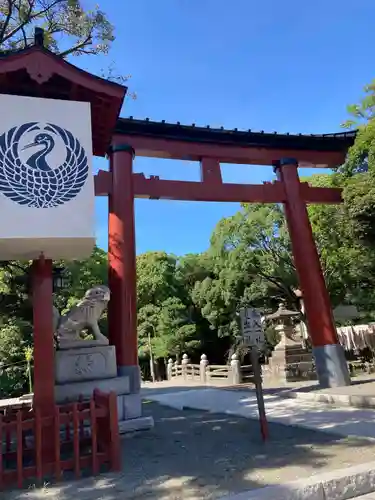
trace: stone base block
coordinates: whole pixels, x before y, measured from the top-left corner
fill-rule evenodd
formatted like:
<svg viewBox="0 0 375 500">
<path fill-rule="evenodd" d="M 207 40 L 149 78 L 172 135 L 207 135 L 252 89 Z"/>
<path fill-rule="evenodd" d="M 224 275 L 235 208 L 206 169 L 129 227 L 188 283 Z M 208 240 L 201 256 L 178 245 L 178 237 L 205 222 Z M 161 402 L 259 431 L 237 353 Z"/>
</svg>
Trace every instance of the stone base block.
<svg viewBox="0 0 375 500">
<path fill-rule="evenodd" d="M 130 383 L 129 376 L 124 376 L 107 379 L 95 380 L 58 385 L 55 386 L 55 398 L 57 403 L 61 403 L 69 401 L 77 401 L 81 395 L 84 399 L 89 399 L 96 388 L 107 393 L 112 391 L 117 394 L 117 406 L 120 434 L 132 433 L 132 432 L 150 429 L 154 427 L 154 421 L 152 417 L 148 416 L 146 417 L 142 416 L 142 402 L 140 392 L 130 394 Z"/>
<path fill-rule="evenodd" d="M 123 420 L 119 421 L 119 430 L 120 434 L 124 434 L 131 433 L 137 431 L 148 430 L 154 428 L 154 419 L 150 416 L 145 417 L 141 417 L 127 420 Z"/>
<path fill-rule="evenodd" d="M 268 365 L 263 369 L 264 379 L 267 385 L 284 384 L 291 382 L 316 379 L 316 375 L 314 369 L 312 353 L 305 350 L 300 343 L 290 341 L 286 336 L 283 341 L 276 346 Z"/>
<path fill-rule="evenodd" d="M 55 376 L 56 384 L 64 384 L 76 382 L 99 380 L 113 378 L 117 376 L 116 354 L 114 346 L 97 346 L 95 347 L 83 347 L 78 349 L 64 350 L 58 350 L 55 354 Z"/>
<path fill-rule="evenodd" d="M 154 421 L 152 417 L 148 416 L 142 416 L 142 402 L 140 393 L 118 395 L 117 398 L 118 408 L 119 430 L 120 434 L 125 434 L 143 430 L 147 430 L 154 427 Z"/>
<path fill-rule="evenodd" d="M 62 403 L 68 401 L 77 401 L 80 396 L 88 400 L 92 395 L 94 390 L 97 389 L 107 393 L 112 391 L 119 395 L 129 394 L 129 377 L 123 376 L 125 377 L 117 377 L 108 379 L 79 382 L 60 385 L 55 385 L 55 399 L 57 403 Z M 119 407 L 123 408 L 123 403 L 119 403 Z"/>
<path fill-rule="evenodd" d="M 124 405 L 124 417 L 126 420 L 133 419 L 141 417 L 142 413 L 142 402 L 141 397 L 139 392 L 135 394 L 123 395 Z"/>
<path fill-rule="evenodd" d="M 285 385 L 291 382 L 303 381 L 316 380 L 316 372 L 314 371 L 312 363 L 297 363 L 293 365 L 267 367 L 263 369 L 263 380 L 268 386 L 272 386 L 278 384 Z"/>
<path fill-rule="evenodd" d="M 314 347 L 313 350 L 319 382 L 320 388 L 341 387 L 350 385 L 351 381 L 347 362 L 346 361 L 343 347 L 339 344 L 334 344 L 322 346 Z"/>
<path fill-rule="evenodd" d="M 128 394 L 118 395 L 117 399 L 118 405 L 118 411 L 119 421 L 123 420 L 134 419 L 141 417 L 142 413 L 142 405 L 140 393 L 134 394 Z"/>
</svg>

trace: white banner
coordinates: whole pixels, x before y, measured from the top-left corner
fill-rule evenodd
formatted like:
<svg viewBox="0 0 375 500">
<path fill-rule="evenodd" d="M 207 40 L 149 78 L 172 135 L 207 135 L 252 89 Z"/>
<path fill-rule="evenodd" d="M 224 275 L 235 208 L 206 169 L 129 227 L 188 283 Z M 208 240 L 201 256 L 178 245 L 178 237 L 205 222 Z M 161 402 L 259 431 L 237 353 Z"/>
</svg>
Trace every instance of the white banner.
<svg viewBox="0 0 375 500">
<path fill-rule="evenodd" d="M 42 251 L 46 258 L 61 259 L 82 258 L 90 254 L 95 242 L 94 197 L 94 188 L 92 170 L 92 151 L 91 112 L 89 103 L 6 95 L 0 95 L 1 116 L 0 133 L 0 260 L 38 258 Z"/>
</svg>

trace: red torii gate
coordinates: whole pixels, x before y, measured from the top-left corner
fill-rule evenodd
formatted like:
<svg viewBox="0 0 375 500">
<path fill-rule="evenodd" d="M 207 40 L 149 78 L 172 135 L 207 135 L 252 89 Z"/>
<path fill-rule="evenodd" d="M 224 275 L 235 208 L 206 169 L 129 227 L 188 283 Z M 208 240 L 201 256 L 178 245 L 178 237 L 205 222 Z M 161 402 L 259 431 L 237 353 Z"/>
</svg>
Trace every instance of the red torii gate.
<svg viewBox="0 0 375 500">
<path fill-rule="evenodd" d="M 109 195 L 109 264 L 123 280 L 111 284 L 116 291 L 116 314 L 110 327 L 114 333 L 117 325 L 122 324 L 122 330 L 115 334 L 120 364 L 128 366 L 135 362 L 136 322 L 136 301 L 134 198 L 204 201 L 235 201 L 240 202 L 283 203 L 292 243 L 293 254 L 305 305 L 307 318 L 321 386 L 344 385 L 350 383 L 345 357 L 337 337 L 330 303 L 309 221 L 306 203 L 338 203 L 342 201 L 340 189 L 312 187 L 299 181 L 297 166 L 323 166 L 329 168 L 343 163 L 347 150 L 354 138 L 354 133 L 299 136 L 218 130 L 214 129 L 120 118 L 113 136 L 110 152 L 110 172 L 100 171 L 95 178 L 96 196 Z M 132 165 L 135 154 L 142 156 L 199 161 L 201 168 L 201 182 L 160 180 L 156 175 L 146 179 L 144 175 L 133 173 Z M 260 185 L 227 184 L 222 182 L 220 163 L 236 163 L 274 166 L 278 180 Z M 129 345 L 134 345 L 133 354 L 129 353 Z"/>
<path fill-rule="evenodd" d="M 297 166 L 323 166 L 329 168 L 343 163 L 348 148 L 353 142 L 355 133 L 316 135 L 285 135 L 223 130 L 139 120 L 118 118 L 127 88 L 96 77 L 73 66 L 39 45 L 16 53 L 0 55 L 0 93 L 90 102 L 92 114 L 93 150 L 96 156 L 109 156 L 110 171 L 100 171 L 95 177 L 95 195 L 109 197 L 109 246 L 108 250 L 109 284 L 112 293 L 108 311 L 110 343 L 116 346 L 117 363 L 119 374 L 130 376 L 132 393 L 138 392 L 140 383 L 138 359 L 136 305 L 136 272 L 134 198 L 140 198 L 203 201 L 283 203 L 292 243 L 293 254 L 303 296 L 319 379 L 322 386 L 347 385 L 350 381 L 343 351 L 338 342 L 329 299 L 311 229 L 306 208 L 307 203 L 341 203 L 340 189 L 312 187 L 299 181 Z M 34 312 L 34 402 L 47 411 L 54 401 L 54 376 L 52 318 L 47 305 L 52 303 L 52 265 L 47 260 L 44 265 L 35 263 Z M 170 181 L 133 173 L 134 155 L 200 161 L 202 182 Z M 222 181 L 220 163 L 273 165 L 277 174 L 277 181 L 260 185 L 227 184 Z"/>
</svg>

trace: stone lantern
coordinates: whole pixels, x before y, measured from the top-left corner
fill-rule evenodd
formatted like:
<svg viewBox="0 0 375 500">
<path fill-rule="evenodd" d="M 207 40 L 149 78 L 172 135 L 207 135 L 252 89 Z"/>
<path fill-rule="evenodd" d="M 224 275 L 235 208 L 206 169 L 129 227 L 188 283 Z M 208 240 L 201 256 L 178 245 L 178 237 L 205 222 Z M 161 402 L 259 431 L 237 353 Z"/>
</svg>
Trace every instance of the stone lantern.
<svg viewBox="0 0 375 500">
<path fill-rule="evenodd" d="M 292 319 L 300 315 L 297 311 L 292 311 L 285 308 L 284 304 L 280 303 L 278 309 L 275 313 L 270 314 L 265 317 L 266 320 L 271 320 L 276 323 L 275 329 L 279 334 L 281 338 L 279 343 L 277 347 L 281 344 L 290 345 L 294 345 L 299 342 L 297 341 Z"/>
<path fill-rule="evenodd" d="M 313 361 L 312 354 L 303 347 L 299 333 L 296 333 L 293 323 L 293 319 L 299 316 L 299 312 L 289 310 L 285 308 L 284 304 L 279 304 L 278 310 L 274 313 L 267 315 L 265 319 L 276 323 L 275 330 L 280 334 L 280 340 L 275 348 L 269 363 L 268 369 L 265 370 L 265 380 L 272 384 L 278 384 L 287 382 L 314 378 L 313 373 Z"/>
</svg>

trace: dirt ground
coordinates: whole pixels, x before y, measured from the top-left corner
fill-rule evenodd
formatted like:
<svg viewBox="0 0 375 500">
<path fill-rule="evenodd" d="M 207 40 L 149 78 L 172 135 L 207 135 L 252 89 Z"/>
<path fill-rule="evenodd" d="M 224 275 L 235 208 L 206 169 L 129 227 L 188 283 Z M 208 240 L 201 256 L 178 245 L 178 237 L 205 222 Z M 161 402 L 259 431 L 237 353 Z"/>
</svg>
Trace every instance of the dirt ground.
<svg viewBox="0 0 375 500">
<path fill-rule="evenodd" d="M 85 500 L 99 499 L 104 500 L 126 499 L 133 500 L 182 500 L 215 499 L 227 494 L 288 481 L 358 464 L 373 461 L 375 456 L 375 440 L 352 438 L 343 438 L 325 433 L 289 426 L 270 424 L 271 439 L 266 444 L 260 440 L 259 425 L 257 421 L 234 416 L 215 414 L 192 410 L 180 411 L 146 401 L 144 405 L 144 413 L 153 415 L 156 427 L 151 431 L 134 434 L 123 439 L 123 472 L 119 474 L 108 474 L 93 478 L 54 485 L 50 484 L 41 489 L 31 489 L 21 492 L 9 492 L 1 494 L 0 498 L 6 500 L 43 500 L 49 498 L 60 500 L 74 499 Z"/>
</svg>

